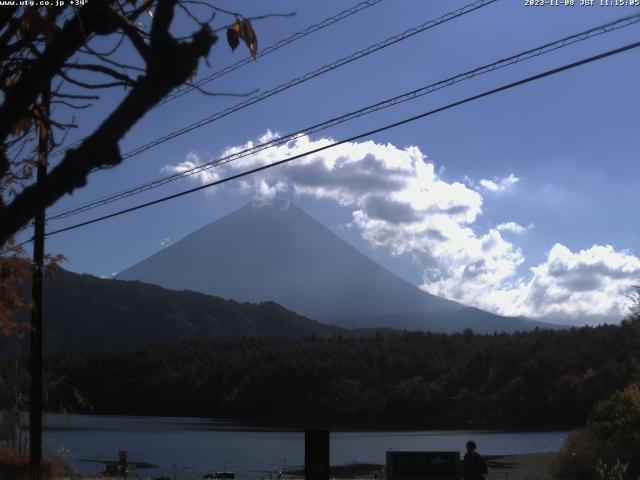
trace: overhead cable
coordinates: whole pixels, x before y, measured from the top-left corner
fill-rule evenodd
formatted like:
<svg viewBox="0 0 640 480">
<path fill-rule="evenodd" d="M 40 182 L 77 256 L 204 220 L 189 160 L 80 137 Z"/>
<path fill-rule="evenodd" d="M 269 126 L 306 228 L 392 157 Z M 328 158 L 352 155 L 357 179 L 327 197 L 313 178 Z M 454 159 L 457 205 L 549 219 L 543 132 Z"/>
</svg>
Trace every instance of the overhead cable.
<svg viewBox="0 0 640 480">
<path fill-rule="evenodd" d="M 229 107 L 167 134 L 138 147 L 122 155 L 123 160 L 130 158 L 161 144 L 209 124 L 254 104 L 260 102 L 291 88 L 348 64 L 407 39 L 413 36 L 496 2 L 498 0 L 478 0 L 453 11 L 445 14 L 435 19 L 427 21 L 417 26 L 360 50 L 315 70 L 307 73 L 247 99 L 233 106 Z"/>
<path fill-rule="evenodd" d="M 383 41 L 372 45 L 310 72 L 279 85 L 271 89 L 251 97 L 239 103 L 208 116 L 179 129 L 166 134 L 123 154 L 122 159 L 128 159 L 175 138 L 214 122 L 231 114 L 278 94 L 291 88 L 358 60 L 380 50 L 384 49 L 418 34 L 496 2 L 497 0 L 478 0 L 453 11 L 445 14 L 435 19 L 427 21 L 422 24 L 404 31 Z"/>
<path fill-rule="evenodd" d="M 368 114 L 403 103 L 463 81 L 557 50 L 569 45 L 640 22 L 640 13 L 618 19 L 560 39 L 519 53 L 402 94 L 288 134 L 267 141 L 176 173 L 122 191 L 87 203 L 66 209 L 50 216 L 47 220 L 58 220 L 96 208 L 161 186 L 166 184 L 257 153 L 295 140 L 303 136 L 315 133 Z"/>
<path fill-rule="evenodd" d="M 174 194 L 163 197 L 89 220 L 55 230 L 47 232 L 46 237 L 73 230 L 161 203 L 199 191 L 219 185 L 281 165 L 343 144 L 352 142 L 394 128 L 404 125 L 449 109 L 504 91 L 587 64 L 639 47 L 640 42 L 635 42 L 627 45 L 540 73 L 461 100 L 378 128 L 289 157 L 269 164 L 260 166 L 237 174 Z"/>
<path fill-rule="evenodd" d="M 317 23 L 310 26 L 305 29 L 260 50 L 256 55 L 256 59 L 261 58 L 299 40 L 342 20 L 358 13 L 383 1 L 384 0 L 365 0 L 348 9 L 346 9 Z M 254 61 L 253 56 L 248 56 L 240 60 L 221 69 L 214 72 L 190 86 L 186 86 L 169 95 L 156 105 L 152 109 L 173 100 L 194 90 L 214 80 L 222 77 Z M 58 156 L 70 149 L 78 146 L 85 139 L 83 138 L 54 153 L 51 156 Z"/>
<path fill-rule="evenodd" d="M 327 18 L 320 22 L 275 43 L 263 49 L 257 53 L 255 60 L 263 57 L 313 33 L 329 26 L 379 3 L 384 0 L 368 0 L 359 3 L 353 7 L 342 11 L 335 15 Z M 208 83 L 232 72 L 254 61 L 253 56 L 248 56 L 211 74 L 191 85 L 180 89 L 164 98 L 157 106 L 164 104 L 182 96 Z"/>
</svg>

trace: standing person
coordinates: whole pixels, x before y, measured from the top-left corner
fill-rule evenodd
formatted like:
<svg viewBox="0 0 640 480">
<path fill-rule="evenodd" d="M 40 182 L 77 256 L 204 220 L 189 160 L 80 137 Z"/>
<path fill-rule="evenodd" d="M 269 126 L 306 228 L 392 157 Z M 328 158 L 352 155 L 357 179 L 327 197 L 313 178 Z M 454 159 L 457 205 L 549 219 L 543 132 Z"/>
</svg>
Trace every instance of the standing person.
<svg viewBox="0 0 640 480">
<path fill-rule="evenodd" d="M 464 456 L 463 467 L 464 480 L 484 480 L 484 476 L 489 472 L 484 458 L 476 451 L 477 445 L 473 440 L 469 440 L 466 445 L 467 452 Z"/>
</svg>

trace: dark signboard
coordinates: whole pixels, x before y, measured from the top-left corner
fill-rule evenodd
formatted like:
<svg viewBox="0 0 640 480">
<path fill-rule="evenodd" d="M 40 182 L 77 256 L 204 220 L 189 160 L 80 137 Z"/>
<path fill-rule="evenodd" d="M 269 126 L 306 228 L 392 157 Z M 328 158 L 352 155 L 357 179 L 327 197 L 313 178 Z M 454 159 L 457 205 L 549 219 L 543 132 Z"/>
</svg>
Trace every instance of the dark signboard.
<svg viewBox="0 0 640 480">
<path fill-rule="evenodd" d="M 418 480 L 422 479 L 435 480 L 452 480 L 461 478 L 460 452 L 412 452 L 389 451 L 386 456 L 387 480 Z"/>
</svg>

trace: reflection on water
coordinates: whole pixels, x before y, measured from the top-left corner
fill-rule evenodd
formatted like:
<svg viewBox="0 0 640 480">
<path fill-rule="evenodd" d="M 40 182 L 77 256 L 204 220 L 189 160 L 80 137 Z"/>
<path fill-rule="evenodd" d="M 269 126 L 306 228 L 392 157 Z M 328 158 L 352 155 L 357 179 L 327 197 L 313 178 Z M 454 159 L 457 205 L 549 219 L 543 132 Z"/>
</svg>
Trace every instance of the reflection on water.
<svg viewBox="0 0 640 480">
<path fill-rule="evenodd" d="M 116 461 L 118 450 L 127 450 L 131 461 L 152 463 L 157 467 L 138 471 L 144 476 L 165 475 L 173 476 L 175 466 L 178 475 L 201 477 L 205 473 L 225 470 L 234 471 L 238 478 L 268 478 L 275 470 L 302 467 L 304 455 L 304 433 L 284 429 L 264 428 L 218 419 L 163 417 L 104 416 L 75 415 L 68 419 L 48 414 L 45 420 L 45 438 L 49 449 L 64 447 L 72 452 L 75 467 L 84 472 L 101 472 L 106 461 Z M 469 437 L 477 441 L 479 450 L 485 454 L 509 454 L 557 451 L 566 438 L 568 432 L 522 432 L 452 431 L 386 431 L 382 432 L 336 432 L 331 434 L 331 464 L 336 465 L 357 462 L 383 463 L 387 450 L 417 450 L 464 451 L 464 446 Z"/>
</svg>

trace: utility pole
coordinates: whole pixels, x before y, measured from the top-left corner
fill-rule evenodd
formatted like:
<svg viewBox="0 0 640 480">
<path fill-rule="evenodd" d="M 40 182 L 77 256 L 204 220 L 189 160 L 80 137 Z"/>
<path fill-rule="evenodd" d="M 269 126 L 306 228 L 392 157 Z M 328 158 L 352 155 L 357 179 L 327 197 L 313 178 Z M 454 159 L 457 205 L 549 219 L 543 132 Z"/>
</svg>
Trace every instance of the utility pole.
<svg viewBox="0 0 640 480">
<path fill-rule="evenodd" d="M 33 258 L 32 289 L 31 333 L 30 352 L 30 374 L 31 378 L 30 401 L 30 419 L 29 423 L 30 437 L 29 463 L 30 467 L 30 480 L 42 480 L 42 400 L 43 396 L 42 381 L 42 324 L 43 302 L 45 221 L 45 208 L 43 207 L 35 214 Z M 38 152 L 37 173 L 37 183 L 42 184 L 46 177 L 49 148 L 50 146 L 50 126 L 48 122 L 50 111 L 50 84 L 41 94 L 41 103 Z"/>
</svg>

